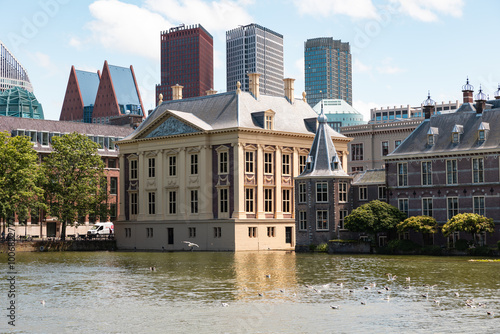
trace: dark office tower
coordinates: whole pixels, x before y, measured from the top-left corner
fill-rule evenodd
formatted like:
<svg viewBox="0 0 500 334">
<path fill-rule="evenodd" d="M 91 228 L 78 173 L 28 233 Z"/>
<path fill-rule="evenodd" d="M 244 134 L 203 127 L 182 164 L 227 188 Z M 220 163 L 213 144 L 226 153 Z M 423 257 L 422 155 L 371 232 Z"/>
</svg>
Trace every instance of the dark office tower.
<svg viewBox="0 0 500 334">
<path fill-rule="evenodd" d="M 305 89 L 307 100 L 310 106 L 313 107 L 322 99 L 342 99 L 352 106 L 352 68 L 350 47 L 348 42 L 343 43 L 339 40 L 334 40 L 331 38 L 320 38 L 310 39 L 305 42 Z"/>
<path fill-rule="evenodd" d="M 227 82 L 227 91 L 232 91 L 236 90 L 236 84 L 239 80 L 242 91 L 249 91 L 249 80 L 248 73 L 256 73 L 260 74 L 259 93 L 265 95 L 283 96 L 283 80 L 284 76 L 283 53 L 283 36 L 269 29 L 256 24 L 245 25 L 226 32 Z"/>
<path fill-rule="evenodd" d="M 171 87 L 177 84 L 183 86 L 183 98 L 195 97 L 199 96 L 206 95 L 206 91 L 213 89 L 213 38 L 211 34 L 200 25 L 196 25 L 175 27 L 161 33 L 161 84 L 156 86 L 156 99 L 158 103 L 158 95 L 163 93 L 163 100 L 172 100 L 172 91 Z"/>
</svg>

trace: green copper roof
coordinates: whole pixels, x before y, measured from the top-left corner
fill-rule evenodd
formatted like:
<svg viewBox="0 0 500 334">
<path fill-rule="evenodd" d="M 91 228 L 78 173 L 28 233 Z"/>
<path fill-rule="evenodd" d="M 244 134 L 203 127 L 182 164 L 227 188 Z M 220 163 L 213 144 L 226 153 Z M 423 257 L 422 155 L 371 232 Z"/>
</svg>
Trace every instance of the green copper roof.
<svg viewBox="0 0 500 334">
<path fill-rule="evenodd" d="M 9 116 L 25 118 L 40 119 L 44 119 L 42 104 L 39 103 L 34 94 L 20 87 L 15 87 L 10 89 L 0 92 L 0 116 Z"/>
</svg>

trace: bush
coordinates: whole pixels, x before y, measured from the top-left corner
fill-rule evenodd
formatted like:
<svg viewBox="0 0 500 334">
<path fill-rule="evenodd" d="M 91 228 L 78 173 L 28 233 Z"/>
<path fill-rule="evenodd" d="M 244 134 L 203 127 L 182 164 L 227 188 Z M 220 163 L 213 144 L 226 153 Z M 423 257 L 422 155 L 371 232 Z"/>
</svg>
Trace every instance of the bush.
<svg viewBox="0 0 500 334">
<path fill-rule="evenodd" d="M 498 249 L 500 252 L 500 239 L 497 243 Z"/>
<path fill-rule="evenodd" d="M 463 239 L 460 239 L 455 242 L 455 249 L 459 251 L 464 251 L 468 249 L 469 247 L 469 242 L 467 240 Z"/>
<path fill-rule="evenodd" d="M 318 245 L 312 244 L 309 245 L 309 249 L 312 253 L 313 252 L 316 250 L 317 246 Z"/>
<path fill-rule="evenodd" d="M 328 244 L 326 243 L 322 243 L 316 247 L 315 251 L 318 252 L 328 252 Z"/>
<path fill-rule="evenodd" d="M 481 247 L 469 248 L 468 251 L 469 255 L 476 256 L 485 256 L 490 255 L 490 250 L 488 246 L 479 246 Z"/>
<path fill-rule="evenodd" d="M 424 255 L 431 255 L 435 256 L 442 255 L 442 253 L 443 249 L 439 246 L 431 245 L 426 246 L 422 247 L 421 252 Z"/>
<path fill-rule="evenodd" d="M 393 250 L 395 251 L 408 252 L 413 252 L 420 249 L 422 247 L 410 240 L 392 240 L 388 242 L 388 247 Z"/>
</svg>

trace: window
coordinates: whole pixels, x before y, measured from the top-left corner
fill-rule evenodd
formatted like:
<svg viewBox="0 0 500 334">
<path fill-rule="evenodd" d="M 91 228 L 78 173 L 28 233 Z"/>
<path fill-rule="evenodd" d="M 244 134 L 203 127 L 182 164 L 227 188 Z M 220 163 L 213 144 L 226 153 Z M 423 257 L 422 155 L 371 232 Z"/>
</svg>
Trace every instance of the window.
<svg viewBox="0 0 500 334">
<path fill-rule="evenodd" d="M 107 137 L 107 141 L 108 145 L 107 146 L 108 150 L 115 150 L 114 138 L 109 137 L 108 139 Z"/>
<path fill-rule="evenodd" d="M 366 186 L 364 186 L 359 188 L 359 200 L 362 201 L 367 200 L 368 198 L 368 190 Z"/>
<path fill-rule="evenodd" d="M 282 175 L 290 175 L 290 161 L 291 157 L 290 154 L 283 154 L 282 157 Z"/>
<path fill-rule="evenodd" d="M 422 186 L 423 185 L 432 185 L 432 162 L 430 161 L 425 161 L 421 163 Z"/>
<path fill-rule="evenodd" d="M 249 213 L 253 213 L 254 211 L 254 189 L 252 188 L 245 188 L 245 211 Z"/>
<path fill-rule="evenodd" d="M 214 238 L 220 238 L 221 236 L 221 227 L 214 227 Z"/>
<path fill-rule="evenodd" d="M 345 203 L 346 201 L 347 203 L 347 182 L 339 182 L 339 202 Z"/>
<path fill-rule="evenodd" d="M 478 141 L 485 141 L 485 130 L 479 130 L 478 133 Z"/>
<path fill-rule="evenodd" d="M 283 213 L 291 213 L 291 190 L 289 189 L 282 189 L 282 209 Z"/>
<path fill-rule="evenodd" d="M 170 244 L 174 244 L 174 228 L 167 228 L 167 243 Z"/>
<path fill-rule="evenodd" d="M 453 132 L 452 135 L 452 143 L 459 143 L 460 135 L 458 132 Z"/>
<path fill-rule="evenodd" d="M 458 183 L 457 170 L 457 160 L 447 160 L 446 163 L 447 183 L 448 184 L 456 184 Z"/>
<path fill-rule="evenodd" d="M 254 172 L 254 152 L 252 151 L 246 151 L 245 154 L 245 172 L 248 173 L 253 174 Z"/>
<path fill-rule="evenodd" d="M 129 194 L 130 198 L 130 214 L 133 215 L 137 215 L 138 213 L 138 193 L 131 193 Z"/>
<path fill-rule="evenodd" d="M 219 212 L 222 213 L 227 213 L 229 212 L 229 208 L 228 206 L 229 202 L 228 195 L 228 188 L 220 188 L 219 191 Z"/>
<path fill-rule="evenodd" d="M 248 229 L 249 237 L 252 238 L 256 238 L 257 236 L 257 227 L 249 227 Z"/>
<path fill-rule="evenodd" d="M 484 182 L 484 159 L 482 158 L 473 158 L 472 161 L 473 179 L 473 183 L 480 183 Z"/>
<path fill-rule="evenodd" d="M 387 197 L 387 194 L 386 187 L 384 186 L 379 186 L 378 189 L 378 199 L 383 199 L 384 201 Z"/>
<path fill-rule="evenodd" d="M 155 158 L 149 158 L 148 161 L 148 177 L 150 178 L 154 178 L 155 176 Z"/>
<path fill-rule="evenodd" d="M 406 198 L 402 198 L 404 199 L 398 199 L 398 209 L 402 212 L 406 214 L 408 217 L 409 209 L 409 200 Z"/>
<path fill-rule="evenodd" d="M 110 158 L 108 158 L 108 168 L 116 168 L 116 159 Z"/>
<path fill-rule="evenodd" d="M 147 236 L 147 238 L 152 238 L 153 236 L 153 228 L 146 228 Z"/>
<path fill-rule="evenodd" d="M 228 172 L 228 152 L 226 151 L 222 152 L 219 152 L 219 174 L 227 174 Z"/>
<path fill-rule="evenodd" d="M 306 183 L 300 183 L 298 184 L 299 198 L 299 203 L 306 203 L 307 198 L 307 194 Z"/>
<path fill-rule="evenodd" d="M 104 137 L 100 136 L 98 136 L 97 139 L 98 139 L 97 142 L 99 147 L 97 148 L 101 149 L 104 149 Z"/>
<path fill-rule="evenodd" d="M 433 215 L 433 199 L 431 198 L 422 198 L 422 215 L 432 217 Z"/>
<path fill-rule="evenodd" d="M 264 191 L 264 211 L 267 213 L 272 213 L 273 211 L 273 197 L 274 189 L 270 188 L 265 188 Z"/>
<path fill-rule="evenodd" d="M 273 128 L 273 116 L 271 115 L 265 115 L 265 129 L 267 129 L 272 130 Z"/>
<path fill-rule="evenodd" d="M 190 227 L 188 228 L 189 234 L 189 238 L 195 238 L 196 236 L 196 228 L 194 227 Z"/>
<path fill-rule="evenodd" d="M 351 147 L 352 161 L 362 161 L 363 159 L 363 144 L 361 143 L 357 144 L 351 144 Z"/>
<path fill-rule="evenodd" d="M 316 213 L 316 230 L 328 230 L 328 210 L 317 210 Z"/>
<path fill-rule="evenodd" d="M 362 172 L 364 170 L 362 166 L 355 166 L 351 167 L 352 174 L 353 173 Z"/>
<path fill-rule="evenodd" d="M 408 167 L 407 163 L 399 163 L 397 164 L 398 168 L 398 186 L 407 186 L 408 184 Z"/>
<path fill-rule="evenodd" d="M 155 214 L 155 192 L 148 192 L 148 200 L 149 207 L 148 205 L 149 210 L 148 211 L 150 215 Z"/>
<path fill-rule="evenodd" d="M 171 214 L 176 214 L 176 191 L 168 191 L 168 206 L 169 210 L 168 213 Z"/>
<path fill-rule="evenodd" d="M 433 146 L 434 144 L 434 135 L 432 134 L 428 134 L 427 138 L 427 142 L 429 146 Z"/>
<path fill-rule="evenodd" d="M 109 216 L 111 220 L 115 220 L 117 216 L 117 207 L 116 203 L 113 203 L 109 204 Z"/>
<path fill-rule="evenodd" d="M 381 143 L 382 147 L 382 156 L 385 156 L 389 154 L 389 142 L 385 141 Z"/>
<path fill-rule="evenodd" d="M 109 193 L 112 195 L 116 195 L 117 193 L 117 177 L 111 177 L 110 180 L 110 188 Z"/>
<path fill-rule="evenodd" d="M 396 140 L 395 143 L 395 149 L 399 147 L 400 146 L 402 141 L 400 140 Z"/>
<path fill-rule="evenodd" d="M 448 197 L 447 200 L 447 204 L 448 220 L 459 213 L 458 202 L 458 197 Z"/>
<path fill-rule="evenodd" d="M 190 157 L 190 174 L 193 175 L 197 175 L 198 173 L 198 154 L 191 154 Z"/>
<path fill-rule="evenodd" d="M 267 236 L 270 237 L 275 237 L 275 227 L 267 227 Z"/>
<path fill-rule="evenodd" d="M 300 211 L 299 212 L 299 230 L 303 230 L 303 231 L 307 230 L 307 216 L 306 211 L 302 210 Z"/>
<path fill-rule="evenodd" d="M 130 179 L 132 180 L 136 180 L 138 176 L 138 161 L 136 160 L 131 160 L 130 163 Z"/>
<path fill-rule="evenodd" d="M 316 182 L 316 201 L 317 203 L 328 202 L 328 183 L 326 182 Z"/>
<path fill-rule="evenodd" d="M 273 153 L 271 152 L 267 152 L 265 153 L 264 154 L 264 173 L 267 174 L 273 174 Z"/>
<path fill-rule="evenodd" d="M 339 210 L 339 223 L 338 228 L 340 229 L 344 229 L 344 220 L 347 215 L 348 215 L 348 211 L 346 210 Z"/>
<path fill-rule="evenodd" d="M 130 238 L 131 236 L 131 228 L 125 228 L 125 236 L 126 238 Z"/>
<path fill-rule="evenodd" d="M 191 202 L 190 200 L 191 212 L 193 214 L 197 214 L 198 212 L 198 190 L 191 190 L 190 192 Z"/>
<path fill-rule="evenodd" d="M 473 199 L 473 213 L 478 214 L 484 216 L 485 214 L 485 197 L 483 196 L 474 196 Z"/>
<path fill-rule="evenodd" d="M 42 137 L 42 141 L 41 142 L 42 146 L 48 146 L 49 144 L 49 133 L 47 132 L 43 132 L 41 133 Z"/>
<path fill-rule="evenodd" d="M 299 158 L 299 171 L 301 174 L 304 170 L 306 166 L 307 158 L 307 156 L 305 155 L 300 155 Z"/>
<path fill-rule="evenodd" d="M 169 170 L 168 175 L 171 176 L 176 176 L 176 156 L 172 155 L 170 156 L 168 156 L 168 162 Z"/>
</svg>

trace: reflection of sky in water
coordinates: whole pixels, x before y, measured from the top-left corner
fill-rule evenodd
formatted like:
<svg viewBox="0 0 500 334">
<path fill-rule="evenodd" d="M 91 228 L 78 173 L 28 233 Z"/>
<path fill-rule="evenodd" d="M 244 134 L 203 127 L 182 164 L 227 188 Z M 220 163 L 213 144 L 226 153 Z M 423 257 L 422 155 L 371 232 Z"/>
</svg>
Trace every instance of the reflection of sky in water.
<svg viewBox="0 0 500 334">
<path fill-rule="evenodd" d="M 215 253 L 195 252 L 165 253 L 76 252 L 72 253 L 17 253 L 18 316 L 16 330 L 33 333 L 64 332 L 101 332 L 124 333 L 159 332 L 183 332 L 195 330 L 201 333 L 231 332 L 351 332 L 486 332 L 496 332 L 500 324 L 500 263 L 467 262 L 467 258 L 374 256 L 339 256 L 320 254 L 297 254 L 288 252 L 261 252 Z M 486 307 L 468 308 L 464 301 L 473 298 L 477 304 L 486 302 Z M 387 281 L 387 273 L 399 276 L 394 282 Z M 6 292 L 6 280 L 1 280 L 0 288 Z M 332 310 L 329 305 L 340 305 L 339 310 Z M 494 311 L 493 317 L 487 315 L 486 311 Z M 6 266 L 4 257 L 0 257 L 2 265 Z M 152 266 L 157 267 L 155 272 L 148 270 Z M 221 307 L 222 302 L 228 303 L 229 307 Z M 40 300 L 46 300 L 46 306 L 41 305 Z"/>
</svg>

